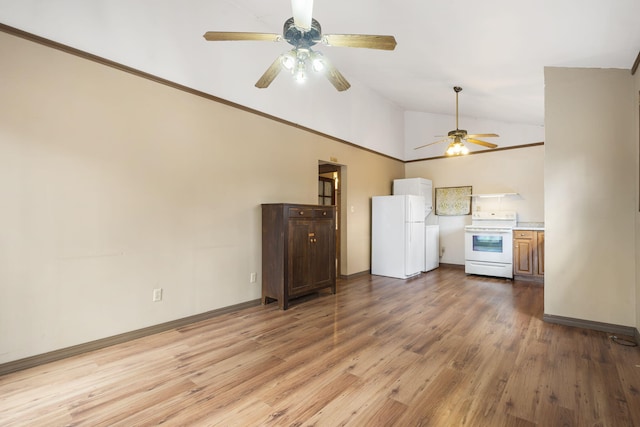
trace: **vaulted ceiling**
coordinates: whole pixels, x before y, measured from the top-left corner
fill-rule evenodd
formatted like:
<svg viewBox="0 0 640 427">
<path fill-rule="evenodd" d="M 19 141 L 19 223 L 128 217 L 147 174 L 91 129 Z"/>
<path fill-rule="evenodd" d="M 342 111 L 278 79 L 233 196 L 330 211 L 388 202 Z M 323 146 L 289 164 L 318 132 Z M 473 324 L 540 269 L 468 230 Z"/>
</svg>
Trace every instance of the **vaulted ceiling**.
<svg viewBox="0 0 640 427">
<path fill-rule="evenodd" d="M 320 22 L 325 34 L 373 34 L 394 35 L 398 44 L 394 51 L 321 46 L 317 47 L 351 83 L 350 92 L 372 91 L 403 111 L 453 115 L 455 107 L 453 85 L 463 86 L 460 115 L 532 125 L 544 125 L 544 66 L 568 67 L 631 68 L 640 48 L 640 0 L 483 0 L 419 1 L 315 0 L 313 17 Z M 268 89 L 257 89 L 253 85 L 275 58 L 290 48 L 285 42 L 244 41 L 208 42 L 201 36 L 208 30 L 280 33 L 285 20 L 291 16 L 290 0 L 138 0 L 134 2 L 123 0 L 0 0 L 0 22 L 241 104 L 267 90 L 283 98 L 296 89 L 290 82 L 291 76 L 281 73 Z M 327 80 L 310 83 L 318 94 L 335 90 Z"/>
</svg>

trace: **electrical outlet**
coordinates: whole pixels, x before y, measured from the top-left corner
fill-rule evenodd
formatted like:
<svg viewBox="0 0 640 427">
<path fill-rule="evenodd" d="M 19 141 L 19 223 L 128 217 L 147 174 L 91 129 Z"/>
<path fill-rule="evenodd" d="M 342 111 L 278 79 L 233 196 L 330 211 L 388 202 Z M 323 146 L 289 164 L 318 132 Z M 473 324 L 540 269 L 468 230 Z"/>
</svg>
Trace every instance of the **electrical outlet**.
<svg viewBox="0 0 640 427">
<path fill-rule="evenodd" d="M 255 283 L 257 279 L 257 273 L 253 272 L 251 273 L 250 274 L 250 283 Z"/>
<path fill-rule="evenodd" d="M 162 300 L 162 288 L 156 288 L 153 290 L 153 294 L 152 301 L 154 302 L 158 302 Z"/>
</svg>

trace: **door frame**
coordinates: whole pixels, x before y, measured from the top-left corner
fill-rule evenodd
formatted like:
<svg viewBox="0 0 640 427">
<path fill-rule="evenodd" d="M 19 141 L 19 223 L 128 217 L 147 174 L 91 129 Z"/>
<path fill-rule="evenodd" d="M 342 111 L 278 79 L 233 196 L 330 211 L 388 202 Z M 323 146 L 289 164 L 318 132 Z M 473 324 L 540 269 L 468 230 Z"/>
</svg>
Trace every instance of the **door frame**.
<svg viewBox="0 0 640 427">
<path fill-rule="evenodd" d="M 345 196 L 344 189 L 345 188 L 343 180 L 344 175 L 343 170 L 346 166 L 320 160 L 318 163 L 318 178 L 323 177 L 323 175 L 337 173 L 337 178 L 336 185 L 334 188 L 334 197 L 336 209 L 336 234 L 335 238 L 336 250 L 336 274 L 337 278 L 342 277 L 342 261 L 341 250 L 343 238 L 346 238 L 343 233 L 344 225 L 342 221 L 342 216 L 343 196 Z"/>
</svg>

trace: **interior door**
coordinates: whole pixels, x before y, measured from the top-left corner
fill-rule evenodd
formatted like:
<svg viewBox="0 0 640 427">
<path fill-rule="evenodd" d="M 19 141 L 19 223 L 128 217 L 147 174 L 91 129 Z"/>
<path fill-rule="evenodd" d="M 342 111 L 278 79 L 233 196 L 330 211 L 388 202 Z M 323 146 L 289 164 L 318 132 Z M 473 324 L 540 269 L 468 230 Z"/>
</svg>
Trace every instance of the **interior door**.
<svg viewBox="0 0 640 427">
<path fill-rule="evenodd" d="M 318 185 L 318 204 L 326 206 L 335 205 L 335 184 L 333 179 L 323 176 L 319 176 Z"/>
<path fill-rule="evenodd" d="M 318 189 L 322 184 L 322 193 L 318 192 L 319 204 L 325 204 L 320 202 L 321 193 L 323 202 L 326 202 L 328 188 L 326 183 L 328 178 L 332 180 L 332 192 L 331 194 L 332 204 L 336 206 L 336 214 L 335 223 L 336 225 L 334 243 L 335 241 L 336 267 L 336 274 L 340 274 L 341 268 L 341 232 L 342 226 L 341 222 L 342 212 L 341 200 L 342 194 L 342 169 L 346 170 L 346 166 L 329 163 L 319 162 L 318 171 L 319 178 L 318 183 Z"/>
</svg>

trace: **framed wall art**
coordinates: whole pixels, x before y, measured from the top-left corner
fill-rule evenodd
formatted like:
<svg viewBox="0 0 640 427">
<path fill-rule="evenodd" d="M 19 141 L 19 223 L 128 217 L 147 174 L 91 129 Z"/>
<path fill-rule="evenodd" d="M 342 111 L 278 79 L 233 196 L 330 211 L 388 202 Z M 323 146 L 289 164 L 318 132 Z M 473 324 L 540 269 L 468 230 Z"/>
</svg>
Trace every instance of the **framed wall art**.
<svg viewBox="0 0 640 427">
<path fill-rule="evenodd" d="M 455 216 L 470 215 L 472 210 L 472 186 L 462 186 L 460 187 L 449 187 L 435 188 L 435 214 L 442 216 Z"/>
</svg>

